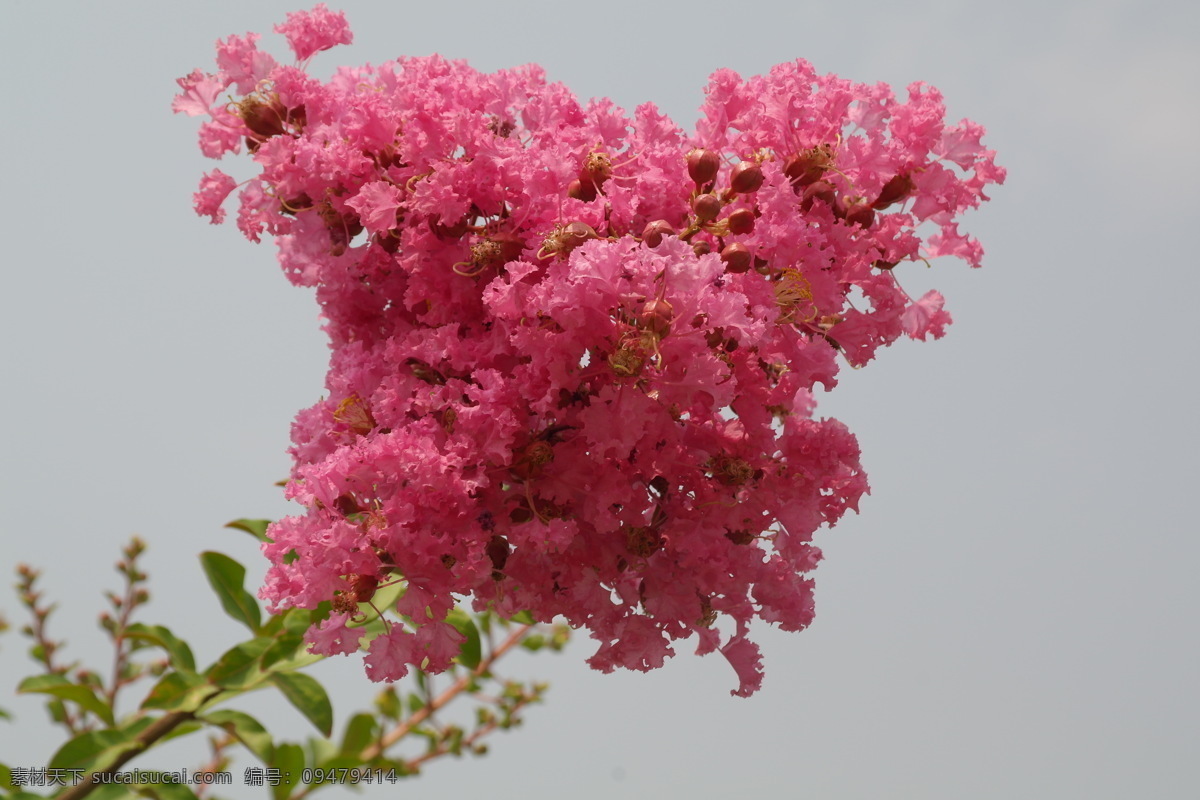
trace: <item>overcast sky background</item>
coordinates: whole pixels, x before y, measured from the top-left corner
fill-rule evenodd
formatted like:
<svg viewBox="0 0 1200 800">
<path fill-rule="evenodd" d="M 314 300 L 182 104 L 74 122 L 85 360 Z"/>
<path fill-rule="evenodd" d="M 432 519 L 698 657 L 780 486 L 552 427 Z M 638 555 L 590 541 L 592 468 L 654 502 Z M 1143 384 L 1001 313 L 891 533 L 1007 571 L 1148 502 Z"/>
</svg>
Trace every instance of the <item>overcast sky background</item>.
<svg viewBox="0 0 1200 800">
<path fill-rule="evenodd" d="M 943 341 L 900 344 L 818 401 L 858 434 L 873 490 L 859 515 L 818 536 L 827 558 L 817 572 L 817 622 L 801 635 L 758 629 L 767 664 L 763 690 L 749 701 L 728 696 L 736 678 L 724 660 L 681 654 L 653 674 L 590 672 L 585 636 L 565 653 L 512 660 L 511 677 L 550 679 L 549 702 L 528 712 L 525 728 L 493 738 L 486 759 L 437 762 L 401 789 L 423 797 L 728 798 L 1179 798 L 1195 790 L 1200 697 L 1196 406 L 1198 108 L 1200 6 L 1178 2 L 762 2 L 454 3 L 452 13 L 415 2 L 342 1 L 357 41 L 316 57 L 313 71 L 438 51 L 487 71 L 536 60 L 583 98 L 608 94 L 628 110 L 650 99 L 690 129 L 707 75 L 722 66 L 750 76 L 798 56 L 855 81 L 930 82 L 946 94 L 951 117 L 980 121 L 1010 178 L 966 224 L 988 250 L 981 272 L 948 259 L 900 274 L 910 292 L 940 288 L 956 321 Z M 290 512 L 273 483 L 286 476 L 289 421 L 322 394 L 326 352 L 312 296 L 285 283 L 270 244 L 251 246 L 231 224 L 214 228 L 191 213 L 191 194 L 208 163 L 195 147 L 197 121 L 169 113 L 175 78 L 212 63 L 216 38 L 256 30 L 279 58 L 289 57 L 284 39 L 269 32 L 294 2 L 0 2 L 2 307 L 0 507 L 4 574 L 23 561 L 43 567 L 45 592 L 61 604 L 51 631 L 70 640 L 68 654 L 107 669 L 109 653 L 94 622 L 120 546 L 135 532 L 146 538 L 154 602 L 143 616 L 186 635 L 205 664 L 243 636 L 241 627 L 221 615 L 195 556 L 215 548 L 248 563 L 253 582 L 265 571 L 252 539 L 221 527 L 235 517 L 276 517 Z M 34 668 L 16 631 L 0 639 L 1 702 L 19 721 L 0 725 L 0 760 L 17 767 L 42 765 L 60 741 L 34 698 L 12 696 L 12 687 Z M 340 719 L 374 694 L 357 657 L 321 665 Z M 261 697 L 252 708 L 277 736 L 298 739 L 308 724 L 278 698 Z M 206 754 L 186 746 L 129 766 L 195 767 Z M 0 605 L 11 624 L 24 622 L 15 598 L 4 592 Z M 241 786 L 241 760 L 229 797 L 266 797 L 265 791 Z"/>
</svg>

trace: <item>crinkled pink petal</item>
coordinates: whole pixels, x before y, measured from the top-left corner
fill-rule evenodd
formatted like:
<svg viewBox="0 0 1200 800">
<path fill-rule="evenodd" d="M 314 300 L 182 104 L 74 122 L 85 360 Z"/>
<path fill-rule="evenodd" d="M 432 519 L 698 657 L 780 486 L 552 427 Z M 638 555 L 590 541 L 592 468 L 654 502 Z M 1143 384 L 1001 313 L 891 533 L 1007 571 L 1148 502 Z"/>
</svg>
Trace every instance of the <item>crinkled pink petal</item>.
<svg viewBox="0 0 1200 800">
<path fill-rule="evenodd" d="M 373 181 L 363 186 L 355 197 L 345 204 L 355 210 L 363 227 L 371 233 L 386 233 L 397 226 L 396 211 L 401 202 L 400 190 L 395 186 L 385 181 Z"/>
<path fill-rule="evenodd" d="M 393 623 L 388 631 L 375 637 L 367 647 L 368 653 L 364 660 L 368 677 L 375 682 L 394 682 L 406 676 L 409 670 L 409 665 L 414 663 L 414 659 L 419 657 L 417 637 Z"/>
<path fill-rule="evenodd" d="M 761 688 L 763 675 L 762 671 L 761 652 L 757 644 L 739 636 L 721 648 L 720 651 L 733 667 L 739 678 L 739 688 L 731 691 L 731 695 L 745 698 L 751 696 Z"/>
<path fill-rule="evenodd" d="M 289 12 L 285 23 L 278 24 L 273 28 L 276 32 L 284 35 L 298 60 L 303 61 L 317 52 L 331 48 L 339 44 L 351 44 L 352 35 L 343 12 L 330 12 L 325 3 L 318 3 L 311 11 Z"/>
<path fill-rule="evenodd" d="M 912 338 L 925 340 L 930 334 L 936 339 L 945 335 L 945 327 L 952 321 L 949 313 L 943 310 L 944 298 L 937 290 L 931 290 L 904 310 L 902 317 L 902 322 L 906 334 Z"/>
<path fill-rule="evenodd" d="M 217 168 L 203 175 L 199 191 L 193 195 L 195 212 L 203 216 L 209 216 L 213 225 L 222 222 L 225 216 L 225 211 L 222 207 L 223 202 L 236 186 L 234 179 Z"/>
<path fill-rule="evenodd" d="M 256 90 L 260 82 L 265 80 L 277 64 L 271 55 L 257 49 L 256 43 L 260 38 L 260 34 L 248 33 L 243 37 L 232 35 L 225 40 L 219 40 L 217 44 L 217 64 L 226 78 L 235 84 L 238 92 L 242 94 L 248 94 Z"/>
<path fill-rule="evenodd" d="M 184 113 L 190 116 L 195 116 L 209 114 L 217 99 L 229 84 L 229 80 L 222 74 L 208 74 L 198 69 L 185 77 L 176 80 L 183 91 L 174 97 L 171 109 L 176 113 Z"/>
<path fill-rule="evenodd" d="M 337 613 L 311 627 L 305 634 L 305 640 L 309 645 L 309 652 L 326 656 L 339 655 L 347 655 L 358 650 L 363 633 L 360 628 L 349 628 L 347 624 L 350 617 L 350 613 Z"/>
</svg>

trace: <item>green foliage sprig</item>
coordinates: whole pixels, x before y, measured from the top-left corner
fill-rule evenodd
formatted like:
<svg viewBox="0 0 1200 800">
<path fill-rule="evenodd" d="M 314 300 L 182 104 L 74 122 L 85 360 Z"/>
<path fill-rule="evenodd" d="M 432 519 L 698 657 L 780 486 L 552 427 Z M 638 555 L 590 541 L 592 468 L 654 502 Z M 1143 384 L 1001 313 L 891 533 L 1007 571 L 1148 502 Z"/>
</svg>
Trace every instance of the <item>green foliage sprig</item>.
<svg viewBox="0 0 1200 800">
<path fill-rule="evenodd" d="M 205 668 L 199 668 L 190 644 L 167 627 L 135 621 L 136 614 L 149 602 L 148 577 L 138 564 L 147 546 L 135 537 L 123 550 L 115 568 L 124 581 L 121 591 L 105 593 L 109 607 L 98 620 L 112 643 L 112 664 L 105 672 L 63 660 L 64 642 L 51 638 L 47 623 L 57 606 L 46 602 L 38 585 L 40 572 L 23 564 L 18 567 L 17 595 L 32 619 L 21 631 L 32 641 L 29 653 L 40 669 L 19 683 L 18 692 L 45 695 L 49 720 L 65 729 L 66 741 L 46 762 L 44 775 L 62 782 L 41 795 L 30 791 L 45 781 L 28 770 L 0 763 L 0 795 L 14 800 L 143 797 L 179 800 L 215 798 L 212 785 L 184 785 L 166 774 L 148 772 L 149 780 L 131 785 L 111 783 L 111 776 L 151 749 L 171 739 L 207 732 L 209 757 L 193 774 L 226 771 L 243 750 L 259 762 L 265 791 L 272 800 L 298 800 L 359 775 L 392 782 L 418 774 L 425 764 L 445 756 L 484 755 L 488 735 L 520 725 L 524 708 L 541 700 L 547 685 L 505 679 L 496 670 L 497 661 L 515 649 L 559 651 L 568 639 L 568 627 L 537 625 L 524 614 L 513 620 L 455 609 L 448 619 L 467 639 L 443 689 L 435 692 L 433 676 L 417 670 L 408 689 L 389 683 L 368 709 L 349 714 L 336 741 L 333 706 L 323 685 L 304 670 L 324 657 L 308 653 L 303 633 L 329 609 L 293 609 L 267 616 L 245 586 L 245 567 L 218 551 L 201 554 L 201 566 L 224 612 L 247 628 L 251 636 L 228 649 Z M 277 739 L 258 719 L 234 707 L 238 698 L 259 689 L 276 690 L 317 729 L 303 743 Z M 376 608 L 389 600 L 378 596 L 362 607 L 367 637 L 380 633 L 384 625 Z M 456 702 L 474 704 L 472 724 L 438 719 L 438 711 Z M 136 684 L 154 680 L 133 710 L 122 714 L 117 699 Z M 263 537 L 267 521 L 239 519 L 228 526 Z"/>
</svg>

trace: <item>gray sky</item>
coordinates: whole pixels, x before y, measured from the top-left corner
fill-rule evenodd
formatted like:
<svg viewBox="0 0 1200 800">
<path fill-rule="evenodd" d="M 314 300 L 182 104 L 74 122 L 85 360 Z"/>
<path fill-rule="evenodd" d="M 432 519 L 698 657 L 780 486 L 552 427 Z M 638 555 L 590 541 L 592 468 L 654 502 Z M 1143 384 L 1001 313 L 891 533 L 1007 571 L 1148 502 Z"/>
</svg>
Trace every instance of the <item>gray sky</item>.
<svg viewBox="0 0 1200 800">
<path fill-rule="evenodd" d="M 581 96 L 609 95 L 628 109 L 651 99 L 689 128 L 708 73 L 725 65 L 749 76 L 797 56 L 856 81 L 929 82 L 945 92 L 953 121 L 965 115 L 984 125 L 1010 179 L 966 225 L 988 249 L 982 272 L 945 260 L 905 281 L 909 291 L 940 288 L 956 321 L 944 341 L 900 344 L 818 401 L 858 434 L 873 490 L 859 515 L 818 536 L 827 558 L 817 572 L 817 623 L 802 635 L 759 629 L 767 666 L 763 690 L 749 701 L 728 696 L 736 680 L 723 659 L 681 655 L 652 674 L 594 674 L 583 662 L 592 648 L 583 637 L 566 654 L 513 661 L 511 676 L 552 680 L 548 704 L 528 711 L 525 728 L 494 739 L 488 758 L 435 764 L 409 789 L 424 797 L 479 796 L 538 798 L 770 797 L 955 799 L 1180 797 L 1193 788 L 1200 708 L 1197 565 L 1200 551 L 1190 496 L 1196 477 L 1194 306 L 1200 285 L 1192 244 L 1200 194 L 1197 5 L 1120 2 L 605 3 L 455 3 L 453 17 L 422 3 L 343 2 L 357 42 L 316 57 L 314 71 L 436 51 L 488 70 L 536 60 Z M 280 58 L 287 47 L 269 28 L 297 5 L 281 2 L 0 2 L 3 307 L 2 568 L 25 561 L 45 568 L 44 589 L 63 606 L 52 621 L 74 656 L 105 666 L 109 657 L 94 621 L 119 547 L 134 531 L 146 538 L 154 601 L 143 619 L 174 626 L 208 662 L 242 633 L 218 612 L 195 555 L 221 549 L 264 573 L 254 542 L 221 526 L 233 517 L 274 517 L 290 512 L 273 483 L 286 476 L 289 420 L 321 394 L 326 354 L 311 296 L 285 283 L 270 245 L 250 246 L 232 225 L 213 227 L 192 215 L 190 196 L 208 163 L 195 148 L 196 121 L 169 114 L 175 78 L 212 62 L 216 38 L 256 30 Z M 1 704 L 21 721 L 0 727 L 0 758 L 15 766 L 39 766 L 58 744 L 36 700 L 11 696 L 12 686 L 33 667 L 13 632 L 0 640 Z M 354 658 L 321 666 L 341 718 L 376 691 Z M 280 700 L 262 697 L 252 707 L 277 735 L 295 738 L 306 724 Z M 195 767 L 203 755 L 181 747 L 144 762 L 161 768 Z M 22 622 L 15 599 L 4 594 L 0 606 L 11 622 Z M 263 797 L 262 790 L 234 787 L 232 797 Z"/>
</svg>

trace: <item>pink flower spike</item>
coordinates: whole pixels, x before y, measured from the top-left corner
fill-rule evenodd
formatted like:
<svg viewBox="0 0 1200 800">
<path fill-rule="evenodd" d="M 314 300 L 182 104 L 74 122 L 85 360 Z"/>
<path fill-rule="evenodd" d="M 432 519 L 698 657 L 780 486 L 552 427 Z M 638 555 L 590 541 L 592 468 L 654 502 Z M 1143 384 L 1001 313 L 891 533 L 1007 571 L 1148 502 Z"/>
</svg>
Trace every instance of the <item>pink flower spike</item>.
<svg viewBox="0 0 1200 800">
<path fill-rule="evenodd" d="M 234 179 L 217 168 L 203 176 L 199 190 L 193 195 L 194 207 L 197 214 L 201 216 L 210 216 L 212 224 L 218 224 L 222 222 L 225 216 L 225 210 L 221 207 L 224 201 L 237 185 Z"/>
<path fill-rule="evenodd" d="M 288 12 L 286 22 L 275 26 L 275 32 L 282 34 L 288 39 L 289 44 L 299 61 L 304 61 L 317 52 L 329 49 L 339 44 L 351 44 L 352 35 L 343 12 L 330 12 L 324 3 L 318 3 L 310 12 Z"/>
</svg>

